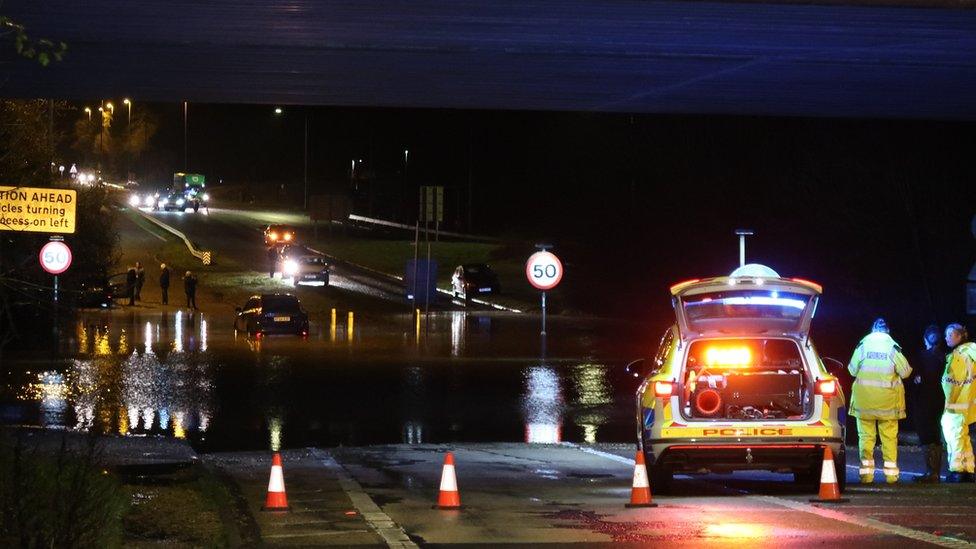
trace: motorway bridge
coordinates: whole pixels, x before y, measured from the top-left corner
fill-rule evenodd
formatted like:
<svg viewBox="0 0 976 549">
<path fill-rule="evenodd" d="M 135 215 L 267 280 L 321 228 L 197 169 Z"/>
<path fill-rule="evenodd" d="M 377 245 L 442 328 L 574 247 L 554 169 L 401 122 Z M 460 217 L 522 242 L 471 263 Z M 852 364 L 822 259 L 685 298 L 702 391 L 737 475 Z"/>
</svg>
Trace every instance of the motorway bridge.
<svg viewBox="0 0 976 549">
<path fill-rule="evenodd" d="M 32 37 L 47 37 L 70 44 L 65 61 L 45 68 L 15 57 L 11 47 L 0 50 L 0 95 L 11 97 L 56 97 L 83 100 L 125 93 L 145 101 L 175 101 L 395 107 L 904 118 L 973 120 L 976 116 L 976 11 L 940 8 L 614 0 L 456 0 L 377 1 L 317 0 L 270 1 L 258 0 L 165 1 L 161 0 L 14 0 L 3 3 L 2 12 L 27 26 Z"/>
</svg>

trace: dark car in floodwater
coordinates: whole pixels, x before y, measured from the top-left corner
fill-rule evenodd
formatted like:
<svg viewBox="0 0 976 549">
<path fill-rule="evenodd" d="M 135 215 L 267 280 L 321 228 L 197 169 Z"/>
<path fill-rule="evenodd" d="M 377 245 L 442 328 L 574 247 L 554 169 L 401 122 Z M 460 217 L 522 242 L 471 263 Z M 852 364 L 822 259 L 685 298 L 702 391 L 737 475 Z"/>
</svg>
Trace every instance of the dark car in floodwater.
<svg viewBox="0 0 976 549">
<path fill-rule="evenodd" d="M 234 326 L 235 330 L 258 337 L 274 334 L 289 334 L 307 336 L 309 327 L 308 316 L 297 297 L 291 294 L 276 294 L 255 295 L 248 299 L 244 306 L 234 309 L 237 313 Z"/>
<path fill-rule="evenodd" d="M 96 276 L 87 279 L 81 283 L 78 291 L 76 303 L 78 307 L 87 308 L 112 308 L 116 295 L 112 290 L 107 276 Z"/>
<path fill-rule="evenodd" d="M 452 276 L 452 291 L 454 296 L 468 300 L 479 295 L 500 294 L 500 286 L 497 274 L 488 264 L 465 264 L 457 266 Z"/>
</svg>

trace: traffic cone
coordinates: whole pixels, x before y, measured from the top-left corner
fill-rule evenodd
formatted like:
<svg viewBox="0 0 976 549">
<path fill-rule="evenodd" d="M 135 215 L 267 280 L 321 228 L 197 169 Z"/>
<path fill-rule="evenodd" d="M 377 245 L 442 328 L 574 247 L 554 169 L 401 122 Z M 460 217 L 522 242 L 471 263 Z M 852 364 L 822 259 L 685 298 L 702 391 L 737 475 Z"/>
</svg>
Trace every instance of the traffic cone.
<svg viewBox="0 0 976 549">
<path fill-rule="evenodd" d="M 442 471 L 438 503 L 434 508 L 448 510 L 461 508 L 460 500 L 455 471 L 453 454 L 449 451 L 446 455 Z"/>
<path fill-rule="evenodd" d="M 831 449 L 828 445 L 824 451 L 824 456 L 818 497 L 810 499 L 811 502 L 826 503 L 843 503 L 851 501 L 847 498 L 842 498 L 839 490 L 833 456 Z"/>
<path fill-rule="evenodd" d="M 262 507 L 262 511 L 289 511 L 289 507 L 287 501 L 283 476 L 282 462 L 279 452 L 274 452 L 273 457 L 266 501 L 265 505 Z"/>
<path fill-rule="evenodd" d="M 644 455 L 643 451 L 638 450 L 636 454 L 634 471 L 632 485 L 631 503 L 625 504 L 627 508 L 652 507 L 657 507 L 657 504 L 652 502 L 652 498 L 648 478 Z"/>
</svg>

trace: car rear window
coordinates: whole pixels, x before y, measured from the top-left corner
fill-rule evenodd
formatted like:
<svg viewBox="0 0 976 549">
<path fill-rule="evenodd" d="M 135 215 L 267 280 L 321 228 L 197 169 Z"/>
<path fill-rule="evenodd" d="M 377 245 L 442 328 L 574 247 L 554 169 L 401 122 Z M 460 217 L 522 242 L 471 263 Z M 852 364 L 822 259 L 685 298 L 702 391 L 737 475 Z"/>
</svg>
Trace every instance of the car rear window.
<svg viewBox="0 0 976 549">
<path fill-rule="evenodd" d="M 262 310 L 266 312 L 269 311 L 294 312 L 300 312 L 300 305 L 298 299 L 290 296 L 267 296 L 262 298 Z"/>
<path fill-rule="evenodd" d="M 731 290 L 686 296 L 683 304 L 690 325 L 694 326 L 696 323 L 716 319 L 777 319 L 791 321 L 796 321 L 802 316 L 811 296 L 797 293 L 752 290 L 742 291 Z"/>
</svg>

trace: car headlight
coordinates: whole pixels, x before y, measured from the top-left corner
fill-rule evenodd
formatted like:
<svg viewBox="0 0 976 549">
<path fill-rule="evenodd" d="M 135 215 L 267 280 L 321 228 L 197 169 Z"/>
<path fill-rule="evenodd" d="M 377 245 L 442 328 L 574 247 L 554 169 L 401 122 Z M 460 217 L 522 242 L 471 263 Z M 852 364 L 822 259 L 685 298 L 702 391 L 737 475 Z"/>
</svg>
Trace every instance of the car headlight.
<svg viewBox="0 0 976 549">
<path fill-rule="evenodd" d="M 164 206 L 168 204 L 168 200 L 167 198 L 163 198 L 160 200 L 160 204 Z"/>
<path fill-rule="evenodd" d="M 147 194 L 146 196 L 147 197 L 142 200 L 142 204 L 145 206 L 152 206 L 153 204 L 156 200 L 151 194 Z"/>
<path fill-rule="evenodd" d="M 284 238 L 285 241 L 290 241 L 292 238 L 292 234 L 290 233 L 285 233 L 283 238 Z"/>
<path fill-rule="evenodd" d="M 139 195 L 134 195 L 130 196 L 129 201 L 130 206 L 134 207 L 138 207 L 139 206 L 141 201 L 140 200 L 138 196 Z"/>
<path fill-rule="evenodd" d="M 271 232 L 268 236 L 270 240 L 274 241 L 277 240 L 278 236 L 276 232 Z"/>
<path fill-rule="evenodd" d="M 204 201 L 208 201 L 209 199 L 210 198 L 208 193 L 204 193 L 202 196 L 202 200 Z"/>
<path fill-rule="evenodd" d="M 184 204 L 185 203 L 184 199 L 181 198 L 176 200 L 176 205 L 180 206 Z"/>
<path fill-rule="evenodd" d="M 298 273 L 299 268 L 298 263 L 294 260 L 286 260 L 284 264 L 283 271 L 287 275 L 294 275 Z"/>
</svg>

